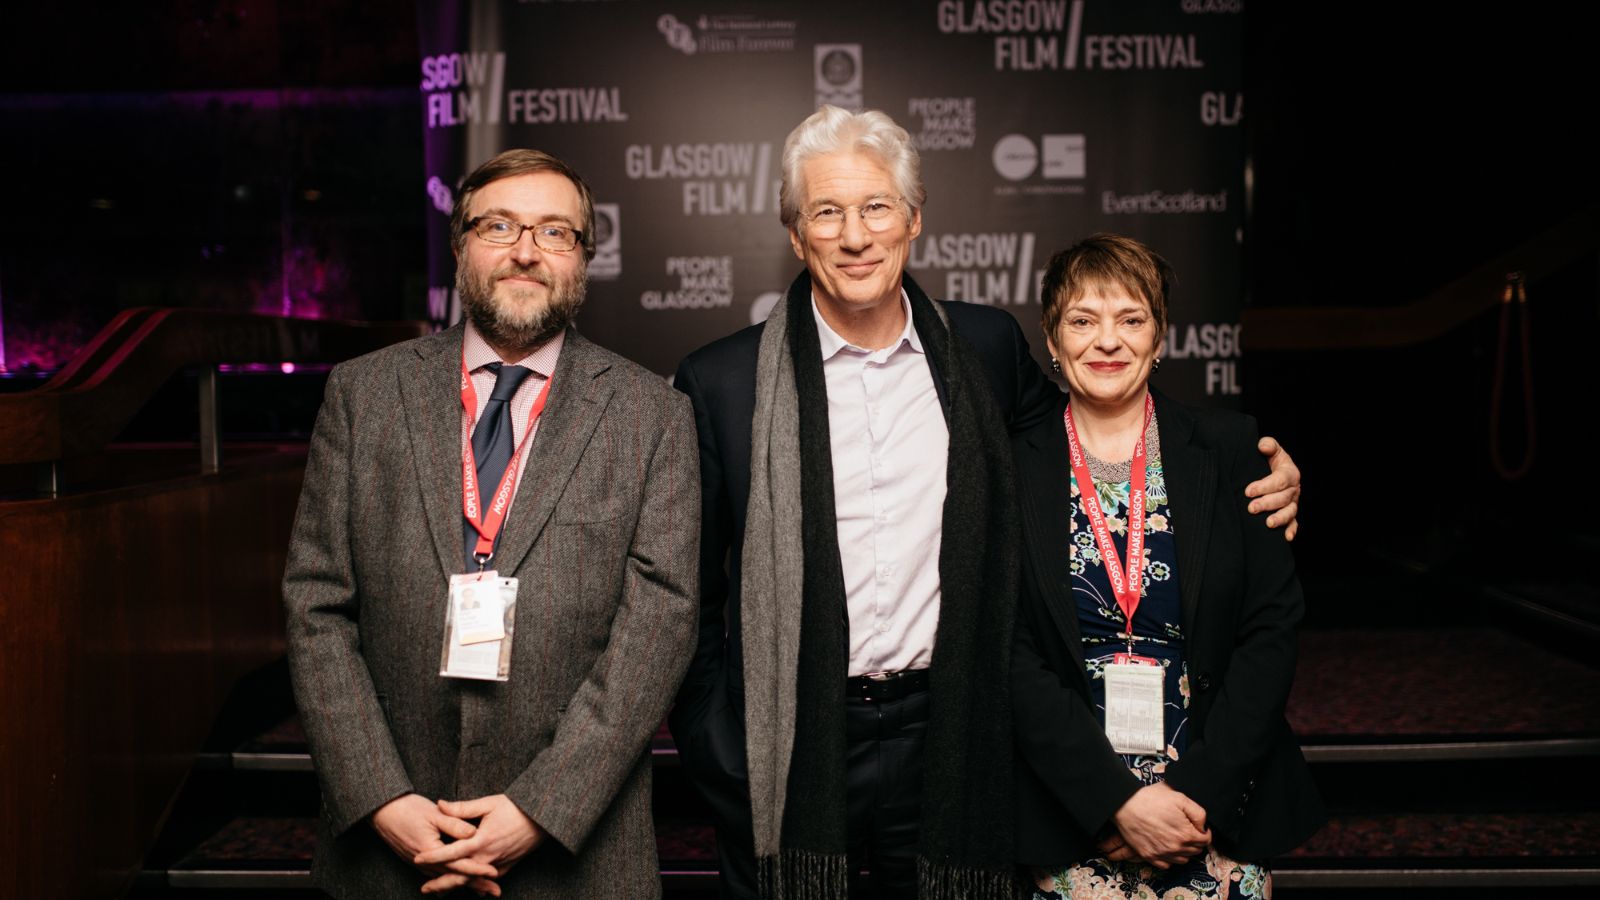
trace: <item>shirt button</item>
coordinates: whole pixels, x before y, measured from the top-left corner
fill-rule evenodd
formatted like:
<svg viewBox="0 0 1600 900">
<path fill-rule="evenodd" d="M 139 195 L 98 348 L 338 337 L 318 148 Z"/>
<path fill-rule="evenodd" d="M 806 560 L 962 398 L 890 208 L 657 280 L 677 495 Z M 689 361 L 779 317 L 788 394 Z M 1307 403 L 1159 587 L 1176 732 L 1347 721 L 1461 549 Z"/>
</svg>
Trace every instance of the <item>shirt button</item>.
<svg viewBox="0 0 1600 900">
<path fill-rule="evenodd" d="M 889 632 L 891 626 L 887 623 L 880 623 L 875 626 L 876 631 L 881 634 L 885 634 Z"/>
</svg>

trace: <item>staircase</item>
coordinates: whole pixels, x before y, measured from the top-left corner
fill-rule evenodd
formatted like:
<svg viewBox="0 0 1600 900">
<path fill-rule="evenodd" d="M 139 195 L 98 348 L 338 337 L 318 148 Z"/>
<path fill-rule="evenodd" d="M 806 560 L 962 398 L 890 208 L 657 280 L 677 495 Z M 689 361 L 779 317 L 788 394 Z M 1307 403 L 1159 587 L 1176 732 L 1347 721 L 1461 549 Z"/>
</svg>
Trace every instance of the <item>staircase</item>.
<svg viewBox="0 0 1600 900">
<path fill-rule="evenodd" d="M 1290 715 L 1333 818 L 1307 845 L 1275 863 L 1275 887 L 1280 897 L 1503 896 L 1505 890 L 1600 886 L 1600 807 L 1595 803 L 1600 744 L 1600 669 L 1508 632 L 1480 625 L 1319 628 L 1305 631 Z M 278 666 L 233 706 L 255 711 L 219 728 L 218 745 L 202 756 L 167 830 L 131 895 L 138 898 L 316 896 L 308 876 L 318 795 L 303 735 L 287 704 L 286 680 Z M 659 852 L 665 896 L 682 900 L 716 896 L 715 842 L 703 809 L 682 776 L 670 738 L 663 730 L 652 740 Z M 240 737 L 248 719 L 272 721 Z"/>
</svg>

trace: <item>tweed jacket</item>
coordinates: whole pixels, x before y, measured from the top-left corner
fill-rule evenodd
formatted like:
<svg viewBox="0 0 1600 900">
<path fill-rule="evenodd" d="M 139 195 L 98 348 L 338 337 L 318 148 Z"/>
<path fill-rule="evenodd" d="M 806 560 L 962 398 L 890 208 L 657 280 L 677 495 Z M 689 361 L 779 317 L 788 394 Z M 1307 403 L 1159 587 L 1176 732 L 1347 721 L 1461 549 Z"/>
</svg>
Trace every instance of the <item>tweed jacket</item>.
<svg viewBox="0 0 1600 900">
<path fill-rule="evenodd" d="M 493 565 L 519 580 L 510 680 L 502 683 L 450 679 L 439 676 L 449 576 L 463 571 L 460 372 L 463 326 L 459 327 L 381 350 L 335 368 L 314 430 L 284 583 L 291 674 L 324 799 L 312 874 L 320 887 L 340 897 L 414 897 L 425 876 L 383 844 L 366 820 L 383 803 L 412 791 L 430 799 L 469 799 L 503 792 L 548 834 L 545 842 L 499 881 L 507 897 L 657 896 L 659 885 L 651 813 L 649 737 L 666 712 L 693 648 L 698 600 L 699 485 L 691 404 L 663 379 L 569 331 L 553 376 L 550 393 Z"/>
</svg>

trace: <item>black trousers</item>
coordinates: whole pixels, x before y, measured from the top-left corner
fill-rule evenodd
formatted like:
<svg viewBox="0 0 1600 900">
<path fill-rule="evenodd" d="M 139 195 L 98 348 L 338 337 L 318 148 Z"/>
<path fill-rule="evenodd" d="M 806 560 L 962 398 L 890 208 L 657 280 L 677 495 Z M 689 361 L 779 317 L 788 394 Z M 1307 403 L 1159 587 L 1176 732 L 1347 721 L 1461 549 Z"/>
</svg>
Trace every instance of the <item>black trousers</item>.
<svg viewBox="0 0 1600 900">
<path fill-rule="evenodd" d="M 846 782 L 851 900 L 870 898 L 915 900 L 917 883 L 917 855 L 920 826 L 920 802 L 923 785 L 923 751 L 930 707 L 930 692 L 924 691 L 889 702 L 871 702 L 853 699 L 846 700 L 847 753 Z"/>
<path fill-rule="evenodd" d="M 850 899 L 914 900 L 916 893 L 916 869 L 923 770 L 923 748 L 930 706 L 928 691 L 887 702 L 846 701 L 847 752 L 846 763 L 847 829 L 851 872 Z M 759 896 L 751 838 L 747 830 L 718 827 L 721 863 L 720 894 L 726 900 L 753 900 Z"/>
</svg>

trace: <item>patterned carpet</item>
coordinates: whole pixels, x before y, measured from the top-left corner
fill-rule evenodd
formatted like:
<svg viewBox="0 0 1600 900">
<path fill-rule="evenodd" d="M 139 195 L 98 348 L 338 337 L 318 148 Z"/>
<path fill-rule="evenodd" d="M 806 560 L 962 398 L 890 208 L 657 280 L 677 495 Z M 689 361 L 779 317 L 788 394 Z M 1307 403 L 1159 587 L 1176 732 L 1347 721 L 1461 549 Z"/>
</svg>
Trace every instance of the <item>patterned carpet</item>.
<svg viewBox="0 0 1600 900">
<path fill-rule="evenodd" d="M 1518 736 L 1600 735 L 1600 670 L 1546 651 L 1519 638 L 1487 628 L 1318 630 L 1301 634 L 1299 668 L 1288 711 L 1291 724 L 1304 743 L 1323 737 L 1346 739 L 1354 737 L 1429 736 L 1455 738 Z"/>
<path fill-rule="evenodd" d="M 1590 857 L 1600 856 L 1600 813 L 1553 813 L 1509 815 L 1463 814 L 1395 814 L 1342 816 L 1333 820 L 1302 847 L 1288 855 L 1293 859 L 1335 858 L 1344 859 L 1401 859 Z"/>
</svg>

